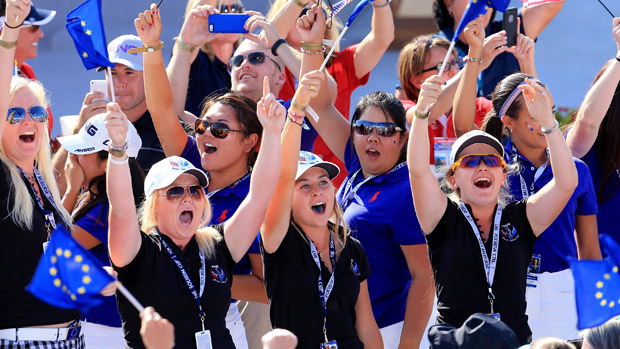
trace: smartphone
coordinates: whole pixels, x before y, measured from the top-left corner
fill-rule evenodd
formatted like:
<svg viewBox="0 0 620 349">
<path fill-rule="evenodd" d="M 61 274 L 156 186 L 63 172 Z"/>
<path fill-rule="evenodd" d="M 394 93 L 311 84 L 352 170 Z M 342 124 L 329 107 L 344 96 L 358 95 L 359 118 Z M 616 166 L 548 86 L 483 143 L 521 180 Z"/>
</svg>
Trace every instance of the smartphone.
<svg viewBox="0 0 620 349">
<path fill-rule="evenodd" d="M 91 80 L 90 83 L 90 92 L 101 92 L 105 95 L 104 96 L 103 98 L 99 98 L 93 99 L 93 101 L 97 101 L 101 100 L 105 101 L 109 101 L 108 89 L 108 85 L 106 80 Z"/>
<path fill-rule="evenodd" d="M 224 14 L 217 14 L 209 15 L 209 26 L 208 30 L 212 33 L 249 33 L 244 27 L 247 20 L 250 16 L 248 14 L 234 13 L 228 13 Z"/>
<path fill-rule="evenodd" d="M 517 23 L 518 12 L 516 8 L 509 8 L 504 12 L 503 19 L 503 26 L 502 24 L 503 29 L 506 33 L 507 37 L 507 47 L 511 47 L 516 45 L 517 35 L 518 32 Z"/>
</svg>

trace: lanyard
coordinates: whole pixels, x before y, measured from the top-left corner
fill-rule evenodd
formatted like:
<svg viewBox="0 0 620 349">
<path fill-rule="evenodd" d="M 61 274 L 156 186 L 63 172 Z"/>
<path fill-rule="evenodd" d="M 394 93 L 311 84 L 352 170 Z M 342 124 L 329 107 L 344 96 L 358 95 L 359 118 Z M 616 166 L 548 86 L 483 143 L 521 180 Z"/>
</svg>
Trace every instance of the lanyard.
<svg viewBox="0 0 620 349">
<path fill-rule="evenodd" d="M 491 259 L 488 258 L 485 247 L 478 228 L 473 219 L 470 213 L 462 201 L 459 201 L 459 208 L 471 226 L 478 241 L 481 252 L 483 262 L 488 286 L 488 297 L 491 307 L 491 314 L 493 314 L 493 302 L 495 297 L 492 291 L 492 287 L 495 273 L 499 249 L 499 232 L 500 228 L 502 211 L 503 209 L 501 205 L 497 205 L 496 213 L 493 224 L 493 239 L 492 244 Z"/>
<path fill-rule="evenodd" d="M 348 179 L 343 191 L 343 198 L 340 203 L 340 206 L 342 209 L 346 209 L 351 199 L 355 198 L 356 202 L 361 204 L 362 200 L 357 194 L 357 192 L 361 187 L 365 183 L 382 175 L 374 175 L 370 176 L 359 183 L 351 190 L 352 185 L 358 175 L 361 171 L 361 167 Z M 402 162 L 383 175 L 386 175 L 396 171 L 406 166 L 406 162 Z"/>
<path fill-rule="evenodd" d="M 521 193 L 522 193 L 522 198 L 526 198 L 534 194 L 535 188 L 535 183 L 540 177 L 544 172 L 548 165 L 548 161 L 547 161 L 537 169 L 535 173 L 534 178 L 530 186 L 529 191 L 525 181 L 521 173 L 519 173 Z M 513 154 L 513 163 L 519 163 L 519 154 L 514 145 L 512 145 Z M 547 155 L 547 159 L 549 156 L 548 149 L 546 149 Z"/>
<path fill-rule="evenodd" d="M 49 238 L 50 228 L 56 229 L 56 224 L 55 219 L 53 213 L 49 211 L 44 208 L 44 203 L 39 198 L 36 194 L 37 192 L 30 181 L 29 177 L 24 170 L 18 167 L 17 168 L 27 180 L 32 190 L 35 195 L 35 200 L 39 209 L 44 216 L 46 222 L 45 224 L 48 231 L 48 236 Z M 52 195 L 46 183 L 38 169 L 35 167 L 33 167 L 33 172 L 42 192 L 55 210 L 58 211 L 58 209 L 56 205 Z M 64 223 L 69 226 L 67 222 Z"/>
<path fill-rule="evenodd" d="M 206 197 L 209 199 L 216 194 L 222 190 L 227 188 L 231 188 L 250 178 L 252 171 L 251 173 L 252 168 L 250 168 L 248 173 L 233 183 L 223 188 L 218 189 L 208 193 L 206 193 Z"/>
<path fill-rule="evenodd" d="M 201 320 L 202 326 L 202 331 L 205 331 L 205 327 L 204 322 L 205 318 L 205 314 L 202 308 L 200 298 L 204 291 L 206 277 L 205 274 L 205 257 L 203 252 L 199 249 L 199 255 L 201 260 L 200 277 L 200 293 L 198 294 L 196 290 L 183 265 L 175 253 L 165 240 L 160 235 L 160 239 L 165 250 L 166 250 L 170 257 L 177 266 L 183 277 L 199 309 L 199 315 Z"/>
<path fill-rule="evenodd" d="M 324 318 L 323 329 L 326 344 L 328 342 L 326 326 L 327 318 L 327 302 L 330 295 L 333 289 L 335 281 L 335 268 L 336 264 L 335 251 L 335 245 L 333 237 L 330 232 L 329 253 L 332 266 L 332 273 L 326 288 L 324 288 L 320 261 L 319 256 L 313 241 L 306 236 L 307 240 L 308 239 L 311 250 L 311 254 L 319 270 L 318 283 L 318 291 Z"/>
</svg>

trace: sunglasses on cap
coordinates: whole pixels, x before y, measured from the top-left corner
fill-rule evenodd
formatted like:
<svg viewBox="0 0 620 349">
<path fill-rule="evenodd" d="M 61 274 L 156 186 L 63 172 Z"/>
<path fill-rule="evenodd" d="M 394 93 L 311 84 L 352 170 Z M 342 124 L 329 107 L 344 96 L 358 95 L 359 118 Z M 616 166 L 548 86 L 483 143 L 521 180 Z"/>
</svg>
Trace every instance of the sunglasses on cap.
<svg viewBox="0 0 620 349">
<path fill-rule="evenodd" d="M 224 123 L 220 122 L 209 122 L 205 120 L 199 119 L 195 121 L 195 132 L 198 134 L 202 134 L 209 130 L 214 137 L 220 139 L 224 139 L 228 136 L 229 132 L 238 132 L 242 133 L 242 130 L 236 130 L 230 129 L 228 125 Z"/>
<path fill-rule="evenodd" d="M 204 194 L 204 190 L 201 186 L 197 185 L 192 185 L 190 186 L 176 186 L 168 188 L 164 194 L 158 194 L 161 196 L 166 196 L 167 200 L 172 201 L 178 201 L 184 197 L 187 191 L 192 199 L 200 199 Z"/>
<path fill-rule="evenodd" d="M 452 166 L 452 170 L 453 172 L 458 165 L 463 168 L 467 167 L 471 168 L 475 168 L 483 161 L 489 167 L 499 167 L 506 168 L 506 164 L 504 159 L 498 154 L 470 154 L 459 158 Z"/>
<path fill-rule="evenodd" d="M 40 106 L 33 106 L 26 110 L 21 107 L 14 107 L 8 109 L 7 117 L 7 121 L 11 124 L 15 125 L 21 123 L 25 118 L 26 112 L 30 113 L 31 117 L 36 121 L 42 123 L 46 122 L 48 118 L 48 112 L 44 107 Z"/>
<path fill-rule="evenodd" d="M 232 57 L 229 62 L 231 69 L 235 67 L 240 67 L 243 63 L 246 58 L 247 58 L 250 64 L 255 65 L 260 65 L 264 63 L 266 58 L 272 61 L 277 67 L 280 72 L 281 70 L 280 65 L 272 58 L 268 56 L 262 52 L 251 52 L 247 56 L 242 55 L 237 55 Z"/>
<path fill-rule="evenodd" d="M 219 9 L 220 13 L 242 13 L 244 12 L 244 8 L 242 5 L 238 4 L 226 5 L 223 4 L 219 6 Z"/>
<path fill-rule="evenodd" d="M 401 127 L 398 127 L 395 123 L 383 122 L 380 123 L 361 120 L 357 120 L 353 123 L 352 127 L 355 132 L 360 135 L 369 135 L 374 128 L 379 136 L 386 137 L 390 137 L 394 136 L 398 132 L 404 131 Z"/>
<path fill-rule="evenodd" d="M 450 69 L 455 68 L 460 71 L 463 67 L 463 62 L 460 60 L 455 60 L 446 63 L 446 67 L 445 71 L 449 71 Z M 444 64 L 440 63 L 435 66 L 422 70 L 421 73 L 423 73 L 435 70 L 440 71 L 443 65 Z"/>
</svg>

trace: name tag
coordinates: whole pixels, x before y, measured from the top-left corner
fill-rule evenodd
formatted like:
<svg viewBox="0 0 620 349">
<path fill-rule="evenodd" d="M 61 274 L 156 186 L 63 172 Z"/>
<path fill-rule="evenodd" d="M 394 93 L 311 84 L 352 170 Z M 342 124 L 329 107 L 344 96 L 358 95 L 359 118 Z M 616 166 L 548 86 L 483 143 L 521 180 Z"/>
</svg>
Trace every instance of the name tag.
<svg viewBox="0 0 620 349">
<path fill-rule="evenodd" d="M 338 349 L 337 341 L 333 340 L 328 342 L 322 343 L 321 344 L 321 349 Z"/>
<path fill-rule="evenodd" d="M 197 349 L 212 349 L 212 343 L 209 329 L 204 331 L 196 332 L 195 337 Z"/>
</svg>

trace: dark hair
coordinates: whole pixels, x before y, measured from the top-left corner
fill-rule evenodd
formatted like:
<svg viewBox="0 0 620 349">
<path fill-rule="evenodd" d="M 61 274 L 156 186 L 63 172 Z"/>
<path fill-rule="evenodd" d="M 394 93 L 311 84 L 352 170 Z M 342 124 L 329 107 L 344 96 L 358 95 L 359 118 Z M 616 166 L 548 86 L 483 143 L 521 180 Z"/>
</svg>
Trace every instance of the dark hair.
<svg viewBox="0 0 620 349">
<path fill-rule="evenodd" d="M 93 207 L 103 202 L 107 202 L 108 200 L 106 181 L 106 174 L 103 174 L 92 179 L 88 185 L 88 191 L 81 196 L 88 202 L 78 210 L 73 217 L 73 221 L 76 222 L 83 218 Z M 130 157 L 128 162 L 130 170 L 134 203 L 135 207 L 138 208 L 144 198 L 144 184 L 145 176 L 141 167 L 135 158 Z M 97 152 L 97 156 L 100 161 L 106 161 L 108 157 L 108 152 L 104 150 Z M 97 193 L 93 192 L 92 188 L 96 188 Z M 99 217 L 102 214 L 103 208 L 99 213 Z M 107 216 L 102 219 L 107 220 Z"/>
<path fill-rule="evenodd" d="M 231 92 L 225 94 L 211 97 L 204 104 L 200 117 L 203 118 L 210 108 L 217 103 L 229 106 L 234 112 L 237 121 L 241 124 L 245 138 L 252 134 L 257 134 L 258 140 L 256 144 L 249 153 L 248 159 L 248 163 L 253 165 L 256 160 L 262 134 L 263 128 L 256 113 L 257 105 L 253 100 L 248 97 Z"/>
<path fill-rule="evenodd" d="M 588 329 L 585 334 L 585 338 L 592 347 L 597 348 L 620 348 L 620 321 L 612 319 L 599 326 Z"/>
<path fill-rule="evenodd" d="M 363 96 L 356 106 L 355 110 L 351 119 L 351 125 L 357 120 L 359 119 L 366 109 L 373 106 L 380 108 L 383 112 L 387 120 L 392 119 L 393 122 L 404 131 L 401 132 L 400 137 L 405 137 L 405 133 L 407 129 L 406 112 L 400 100 L 390 93 L 382 91 L 377 91 L 364 96 Z M 406 161 L 407 142 L 406 140 L 401 149 L 401 153 L 397 163 Z M 353 130 L 351 126 L 351 134 L 353 137 Z"/>
<path fill-rule="evenodd" d="M 454 24 L 454 19 L 447 8 L 443 0 L 435 0 L 433 3 L 433 15 L 435 22 L 439 29 L 448 28 L 453 28 Z"/>
<path fill-rule="evenodd" d="M 481 129 L 495 137 L 501 142 L 502 134 L 504 126 L 499 116 L 500 110 L 505 102 L 513 91 L 527 78 L 532 78 L 532 76 L 524 73 L 515 73 L 506 77 L 497 84 L 492 95 L 492 110 L 486 115 Z M 520 93 L 507 110 L 505 115 L 515 119 L 518 117 L 518 113 L 523 107 L 523 97 Z"/>
</svg>

